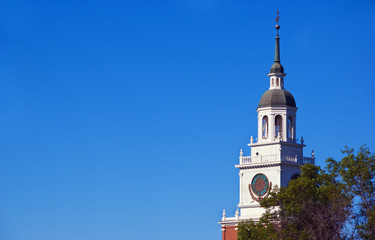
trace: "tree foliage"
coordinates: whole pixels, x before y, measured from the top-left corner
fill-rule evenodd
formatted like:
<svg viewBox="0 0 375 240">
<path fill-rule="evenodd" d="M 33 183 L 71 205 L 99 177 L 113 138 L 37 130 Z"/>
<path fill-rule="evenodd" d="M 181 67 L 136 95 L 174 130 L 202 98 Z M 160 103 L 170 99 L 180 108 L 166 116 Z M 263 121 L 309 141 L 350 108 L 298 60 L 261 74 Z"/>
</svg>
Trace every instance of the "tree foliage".
<svg viewBox="0 0 375 240">
<path fill-rule="evenodd" d="M 327 160 L 328 165 L 327 168 L 331 174 L 340 179 L 344 186 L 345 191 L 352 197 L 352 211 L 351 218 L 347 220 L 353 228 L 353 238 L 371 239 L 375 239 L 375 155 L 370 152 L 369 148 L 365 145 L 362 145 L 356 155 L 354 149 L 346 146 L 342 152 L 347 155 L 340 161 L 336 161 L 331 158 Z"/>
<path fill-rule="evenodd" d="M 310 164 L 304 165 L 301 169 L 301 174 L 299 178 L 291 180 L 287 187 L 276 188 L 271 192 L 269 197 L 261 201 L 261 206 L 268 209 L 266 213 L 257 224 L 251 221 L 238 224 L 238 240 L 261 239 L 375 239 L 375 157 L 364 144 L 355 155 L 353 149 L 346 147 L 342 152 L 346 155 L 340 162 L 331 158 L 326 161 L 328 166 L 324 169 Z M 282 226 L 279 231 L 275 231 L 275 223 Z M 267 238 L 267 234 L 271 234 L 272 238 Z"/>
<path fill-rule="evenodd" d="M 268 211 L 267 213 L 262 216 L 260 220 L 256 223 L 251 220 L 239 223 L 237 232 L 238 236 L 237 239 L 240 240 L 246 240 L 250 239 L 259 240 L 271 240 L 278 239 L 280 234 L 279 233 L 276 229 L 277 225 L 271 223 L 270 220 L 272 217 Z"/>
<path fill-rule="evenodd" d="M 302 173 L 300 177 L 290 182 L 288 187 L 279 189 L 281 190 L 273 193 L 270 198 L 265 199 L 261 204 L 264 207 L 274 209 L 273 213 L 275 218 L 279 218 L 281 225 L 281 238 L 286 239 L 340 239 L 340 233 L 344 226 L 345 221 L 349 214 L 350 197 L 344 190 L 343 186 L 331 175 L 325 172 L 317 166 L 309 164 L 302 167 Z M 274 208 L 279 205 L 281 208 Z"/>
</svg>

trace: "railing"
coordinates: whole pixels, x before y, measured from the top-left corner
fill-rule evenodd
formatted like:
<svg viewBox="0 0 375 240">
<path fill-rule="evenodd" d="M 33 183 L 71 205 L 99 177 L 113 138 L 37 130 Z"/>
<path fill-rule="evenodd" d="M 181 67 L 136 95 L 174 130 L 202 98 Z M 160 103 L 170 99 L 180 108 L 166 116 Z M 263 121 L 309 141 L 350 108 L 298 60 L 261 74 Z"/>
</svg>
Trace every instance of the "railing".
<svg viewBox="0 0 375 240">
<path fill-rule="evenodd" d="M 251 162 L 252 157 L 250 156 L 240 156 L 240 163 L 242 164 L 251 163 L 252 161 Z"/>
<path fill-rule="evenodd" d="M 245 164 L 248 163 L 260 163 L 264 162 L 277 161 L 279 156 L 278 154 L 272 154 L 270 155 L 265 155 L 251 156 L 253 157 L 249 156 L 242 157 L 242 161 L 241 162 Z"/>
<path fill-rule="evenodd" d="M 268 154 L 270 155 L 266 155 L 246 156 L 240 156 L 240 164 L 262 163 L 269 162 L 284 162 L 282 161 L 288 162 L 292 162 L 300 164 L 304 164 L 308 163 L 313 164 L 315 163 L 315 159 L 313 158 L 298 156 L 294 156 L 283 154 Z"/>
<path fill-rule="evenodd" d="M 308 164 L 313 164 L 314 166 L 315 162 L 315 158 L 303 157 L 303 164 L 310 163 Z"/>
<path fill-rule="evenodd" d="M 290 162 L 298 162 L 298 156 L 294 156 L 284 155 L 284 160 Z"/>
</svg>

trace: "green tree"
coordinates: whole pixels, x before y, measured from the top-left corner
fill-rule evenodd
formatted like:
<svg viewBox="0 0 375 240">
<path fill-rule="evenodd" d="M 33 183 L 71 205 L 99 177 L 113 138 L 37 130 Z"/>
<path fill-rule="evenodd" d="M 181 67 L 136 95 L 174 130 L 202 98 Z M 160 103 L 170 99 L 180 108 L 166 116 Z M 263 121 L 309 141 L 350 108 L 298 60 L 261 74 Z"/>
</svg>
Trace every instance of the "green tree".
<svg viewBox="0 0 375 240">
<path fill-rule="evenodd" d="M 282 239 L 342 239 L 346 220 L 350 213 L 351 197 L 345 192 L 343 184 L 337 181 L 334 175 L 326 172 L 316 165 L 306 164 L 301 169 L 301 177 L 291 181 L 288 186 L 272 193 L 270 197 L 265 199 L 261 202 L 261 206 L 274 210 L 273 211 L 274 218 L 279 219 L 281 226 L 281 230 L 280 234 Z"/>
<path fill-rule="evenodd" d="M 351 216 L 348 220 L 348 224 L 352 226 L 354 230 L 352 235 L 354 238 L 369 239 L 375 239 L 375 155 L 371 153 L 369 148 L 364 144 L 355 155 L 354 149 L 346 146 L 342 152 L 347 155 L 340 161 L 336 161 L 330 157 L 327 161 L 328 165 L 327 168 L 336 178 L 340 179 L 345 187 L 345 191 L 350 195 L 353 200 L 352 203 L 352 209 Z"/>
<path fill-rule="evenodd" d="M 239 223 L 238 228 L 237 235 L 237 239 L 240 240 L 246 240 L 250 239 L 257 240 L 272 240 L 277 239 L 281 236 L 279 236 L 279 231 L 276 230 L 277 224 L 271 224 L 270 219 L 272 219 L 272 217 L 268 211 L 267 213 L 262 216 L 260 220 L 256 223 L 251 220 L 246 221 Z"/>
</svg>

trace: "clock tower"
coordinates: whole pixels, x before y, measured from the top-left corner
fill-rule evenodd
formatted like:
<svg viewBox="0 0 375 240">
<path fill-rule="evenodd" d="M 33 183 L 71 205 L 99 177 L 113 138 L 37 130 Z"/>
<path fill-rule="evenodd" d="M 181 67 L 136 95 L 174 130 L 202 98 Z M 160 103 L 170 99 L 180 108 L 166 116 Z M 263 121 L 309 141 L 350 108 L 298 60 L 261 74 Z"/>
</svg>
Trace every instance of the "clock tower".
<svg viewBox="0 0 375 240">
<path fill-rule="evenodd" d="M 242 150 L 240 151 L 239 162 L 235 167 L 239 169 L 239 180 L 240 190 L 238 207 L 234 217 L 227 217 L 225 210 L 223 212 L 222 221 L 220 221 L 223 240 L 236 240 L 237 232 L 237 226 L 239 222 L 250 219 L 257 221 L 265 211 L 259 204 L 260 199 L 267 197 L 271 190 L 275 186 L 287 186 L 288 182 L 300 174 L 300 166 L 309 163 L 314 164 L 314 153 L 312 152 L 311 157 L 303 157 L 303 148 L 306 146 L 302 137 L 299 142 L 296 138 L 297 108 L 295 100 L 292 94 L 284 88 L 284 79 L 286 74 L 280 60 L 280 40 L 278 32 L 280 26 L 276 25 L 277 30 L 274 62 L 270 70 L 269 77 L 269 89 L 265 92 L 261 98 L 257 109 L 258 115 L 258 137 L 254 139 L 252 135 L 248 145 L 251 149 L 251 156 L 244 156 Z"/>
</svg>

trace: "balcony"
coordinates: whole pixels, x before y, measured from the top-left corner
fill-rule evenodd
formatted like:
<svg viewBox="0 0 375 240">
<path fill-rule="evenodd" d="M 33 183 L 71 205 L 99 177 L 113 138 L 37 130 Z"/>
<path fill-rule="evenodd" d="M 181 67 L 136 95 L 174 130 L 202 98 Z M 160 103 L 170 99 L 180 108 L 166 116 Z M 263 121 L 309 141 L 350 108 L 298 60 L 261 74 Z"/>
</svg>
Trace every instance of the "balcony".
<svg viewBox="0 0 375 240">
<path fill-rule="evenodd" d="M 298 156 L 294 156 L 288 155 L 282 153 L 280 154 L 261 155 L 253 156 L 244 156 L 240 155 L 239 160 L 240 158 L 240 165 L 244 165 L 258 163 L 270 163 L 285 162 L 289 162 L 303 165 L 304 164 L 308 163 L 313 164 L 315 164 L 315 158 L 313 157 L 309 158 L 309 157 Z"/>
</svg>

